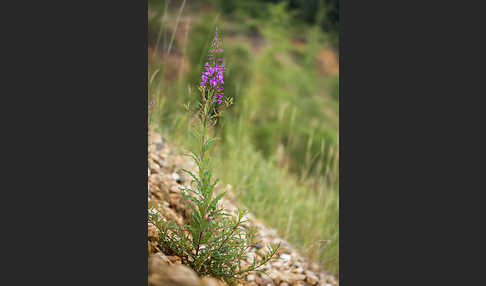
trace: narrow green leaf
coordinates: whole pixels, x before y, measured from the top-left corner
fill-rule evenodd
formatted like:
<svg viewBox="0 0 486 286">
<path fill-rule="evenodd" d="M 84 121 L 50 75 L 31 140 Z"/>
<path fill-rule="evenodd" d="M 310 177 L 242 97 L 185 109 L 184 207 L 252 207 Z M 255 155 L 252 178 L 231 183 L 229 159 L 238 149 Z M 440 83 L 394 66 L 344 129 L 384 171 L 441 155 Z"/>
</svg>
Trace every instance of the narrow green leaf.
<svg viewBox="0 0 486 286">
<path fill-rule="evenodd" d="M 212 138 L 208 139 L 205 143 L 204 142 L 203 149 L 205 153 L 215 141 L 219 139 L 217 138 Z"/>
</svg>

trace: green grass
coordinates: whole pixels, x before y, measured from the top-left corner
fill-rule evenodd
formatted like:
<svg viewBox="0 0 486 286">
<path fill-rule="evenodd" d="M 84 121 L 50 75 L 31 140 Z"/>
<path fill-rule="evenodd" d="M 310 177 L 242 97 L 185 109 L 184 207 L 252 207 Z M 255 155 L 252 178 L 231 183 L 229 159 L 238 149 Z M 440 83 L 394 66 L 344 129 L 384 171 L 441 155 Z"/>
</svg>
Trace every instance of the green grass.
<svg viewBox="0 0 486 286">
<path fill-rule="evenodd" d="M 300 249 L 302 253 L 313 260 L 321 263 L 327 271 L 337 274 L 338 268 L 339 234 L 339 222 L 338 213 L 339 199 L 337 185 L 333 185 L 327 182 L 323 176 L 310 176 L 304 180 L 292 173 L 280 163 L 282 158 L 277 152 L 268 159 L 249 142 L 248 129 L 251 132 L 247 119 L 243 117 L 236 121 L 227 124 L 231 131 L 223 133 L 224 139 L 220 145 L 214 148 L 221 150 L 215 159 L 216 173 L 224 182 L 232 185 L 241 201 L 258 217 L 263 218 L 266 224 L 277 229 L 278 233 Z"/>
<path fill-rule="evenodd" d="M 235 98 L 235 104 L 216 127 L 216 134 L 220 139 L 215 145 L 212 157 L 216 175 L 226 184 L 231 184 L 239 200 L 267 225 L 276 229 L 280 236 L 288 240 L 303 254 L 322 265 L 329 272 L 337 275 L 339 271 L 339 233 L 338 126 L 339 94 L 337 77 L 325 77 L 317 74 L 315 55 L 326 43 L 326 35 L 312 27 L 276 24 L 292 20 L 279 6 L 270 7 L 271 20 L 265 21 L 251 18 L 246 20 L 229 19 L 209 11 L 191 15 L 193 22 L 185 44 L 176 38 L 174 45 L 189 64 L 188 72 L 177 75 L 175 81 L 168 76 L 170 70 L 164 57 L 160 55 L 153 56 L 149 70 L 149 97 L 155 95 L 158 99 L 152 120 L 160 126 L 160 131 L 173 142 L 187 148 L 188 115 L 182 106 L 188 102 L 194 103 L 198 94 L 196 90 L 207 47 L 216 23 L 222 32 L 223 41 L 228 67 L 225 77 L 225 95 Z M 307 40 L 305 47 L 296 47 L 290 40 L 297 35 Z M 255 45 L 254 38 L 258 36 L 265 39 Z M 167 21 L 175 22 L 175 16 Z"/>
</svg>

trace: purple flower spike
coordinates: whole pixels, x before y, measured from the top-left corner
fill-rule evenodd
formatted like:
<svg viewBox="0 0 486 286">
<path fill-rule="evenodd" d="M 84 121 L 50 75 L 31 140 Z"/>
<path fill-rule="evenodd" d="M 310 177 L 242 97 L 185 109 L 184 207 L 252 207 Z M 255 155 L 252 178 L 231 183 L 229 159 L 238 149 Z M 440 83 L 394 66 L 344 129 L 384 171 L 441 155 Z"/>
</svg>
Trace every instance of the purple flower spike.
<svg viewBox="0 0 486 286">
<path fill-rule="evenodd" d="M 222 102 L 221 98 L 223 98 L 224 93 L 222 92 L 224 89 L 224 72 L 225 70 L 224 65 L 225 59 L 218 57 L 218 53 L 222 53 L 223 51 L 221 39 L 219 37 L 218 33 L 218 29 L 216 28 L 215 34 L 210 46 L 209 50 L 208 59 L 204 64 L 204 69 L 201 75 L 201 81 L 200 85 L 206 87 L 213 92 L 214 96 L 215 102 L 220 103 Z"/>
</svg>

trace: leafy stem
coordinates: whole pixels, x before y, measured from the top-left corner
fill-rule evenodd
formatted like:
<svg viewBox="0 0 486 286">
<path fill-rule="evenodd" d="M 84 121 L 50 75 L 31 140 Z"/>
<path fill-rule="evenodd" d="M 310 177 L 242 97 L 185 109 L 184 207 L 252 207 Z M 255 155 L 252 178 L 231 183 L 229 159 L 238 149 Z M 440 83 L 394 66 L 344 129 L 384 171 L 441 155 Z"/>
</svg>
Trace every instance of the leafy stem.
<svg viewBox="0 0 486 286">
<path fill-rule="evenodd" d="M 180 256 L 183 263 L 188 265 L 200 275 L 208 275 L 227 280 L 238 278 L 241 274 L 252 271 L 256 271 L 276 255 L 278 247 L 270 247 L 268 253 L 255 258 L 250 266 L 242 271 L 240 260 L 246 258 L 245 254 L 252 243 L 255 232 L 245 225 L 245 212 L 240 211 L 236 217 L 226 214 L 222 208 L 218 208 L 218 203 L 226 193 L 220 193 L 213 198 L 214 189 L 219 179 L 212 181 L 212 171 L 209 158 L 209 150 L 216 138 L 210 138 L 209 133 L 210 123 L 215 123 L 220 116 L 223 105 L 227 108 L 231 105 L 233 99 L 223 98 L 223 78 L 224 66 L 218 64 L 221 60 L 216 56 L 206 63 L 200 88 L 201 96 L 200 108 L 197 115 L 198 125 L 191 134 L 195 141 L 190 156 L 194 161 L 199 171 L 197 175 L 187 170 L 183 169 L 192 179 L 189 187 L 180 188 L 187 206 L 191 210 L 189 220 L 183 226 L 164 220 L 149 212 L 149 219 L 160 231 L 159 242 L 164 250 Z M 222 51 L 216 31 L 215 39 L 210 49 L 212 53 Z"/>
</svg>

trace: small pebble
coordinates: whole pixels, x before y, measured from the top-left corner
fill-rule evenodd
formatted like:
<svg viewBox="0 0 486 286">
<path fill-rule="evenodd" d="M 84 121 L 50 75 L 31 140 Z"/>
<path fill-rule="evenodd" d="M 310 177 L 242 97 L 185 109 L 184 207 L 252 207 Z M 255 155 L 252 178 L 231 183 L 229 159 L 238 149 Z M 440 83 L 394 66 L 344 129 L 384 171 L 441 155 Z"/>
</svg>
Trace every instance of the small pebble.
<svg viewBox="0 0 486 286">
<path fill-rule="evenodd" d="M 287 262 L 291 260 L 291 255 L 289 254 L 283 253 L 285 254 L 281 254 L 280 256 L 281 260 L 285 261 Z"/>
</svg>

